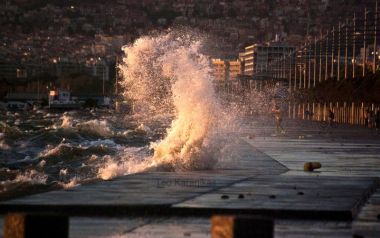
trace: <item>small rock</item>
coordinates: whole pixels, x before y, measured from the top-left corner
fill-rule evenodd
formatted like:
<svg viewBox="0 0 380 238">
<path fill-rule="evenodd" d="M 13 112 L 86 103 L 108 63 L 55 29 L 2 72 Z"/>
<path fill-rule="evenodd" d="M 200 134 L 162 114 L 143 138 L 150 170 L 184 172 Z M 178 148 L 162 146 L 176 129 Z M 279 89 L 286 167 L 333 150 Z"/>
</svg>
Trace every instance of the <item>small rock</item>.
<svg viewBox="0 0 380 238">
<path fill-rule="evenodd" d="M 245 196 L 243 194 L 239 194 L 238 197 L 240 199 L 244 199 Z"/>
<path fill-rule="evenodd" d="M 191 236 L 191 233 L 189 232 L 184 232 L 184 236 Z"/>
<path fill-rule="evenodd" d="M 269 198 L 274 199 L 277 197 L 274 195 L 270 195 Z"/>
<path fill-rule="evenodd" d="M 316 169 L 318 169 L 322 167 L 321 163 L 317 162 L 308 162 L 304 163 L 304 171 L 312 172 L 313 171 Z"/>
<path fill-rule="evenodd" d="M 229 199 L 229 196 L 227 195 L 222 195 L 221 198 L 224 199 Z"/>
<path fill-rule="evenodd" d="M 302 192 L 298 192 L 298 195 L 304 195 L 304 193 Z"/>
</svg>

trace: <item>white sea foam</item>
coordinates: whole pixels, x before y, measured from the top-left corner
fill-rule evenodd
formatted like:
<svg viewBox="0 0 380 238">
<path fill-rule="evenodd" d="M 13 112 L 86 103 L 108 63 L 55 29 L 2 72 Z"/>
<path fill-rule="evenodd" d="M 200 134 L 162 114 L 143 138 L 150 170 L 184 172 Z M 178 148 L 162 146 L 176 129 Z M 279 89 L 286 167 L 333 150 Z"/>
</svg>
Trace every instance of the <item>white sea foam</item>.
<svg viewBox="0 0 380 238">
<path fill-rule="evenodd" d="M 86 122 L 80 123 L 79 123 L 75 126 L 77 127 L 79 131 L 99 136 L 106 137 L 112 137 L 114 134 L 109 123 L 105 120 L 98 120 L 94 119 L 96 120 L 91 120 Z"/>
<path fill-rule="evenodd" d="M 72 117 L 65 114 L 60 118 L 62 119 L 62 123 L 60 127 L 63 128 L 69 128 L 73 127 L 73 119 Z"/>
<path fill-rule="evenodd" d="M 67 167 L 66 169 L 61 169 L 59 172 L 59 176 L 62 177 L 66 176 L 68 171 Z"/>
<path fill-rule="evenodd" d="M 46 162 L 46 160 L 41 160 L 38 164 L 39 167 L 43 168 L 45 166 Z"/>
<path fill-rule="evenodd" d="M 16 183 L 18 183 L 23 182 L 33 184 L 46 184 L 48 177 L 46 174 L 39 172 L 35 170 L 29 170 L 17 175 L 15 179 L 11 182 Z"/>
<path fill-rule="evenodd" d="M 70 189 L 80 185 L 80 181 L 81 182 L 79 178 L 77 177 L 73 177 L 75 178 L 70 179 L 70 181 L 66 183 L 62 183 L 61 181 L 60 185 L 65 189 Z"/>
<path fill-rule="evenodd" d="M 103 140 L 99 139 L 95 141 L 88 141 L 83 143 L 83 146 L 93 146 L 93 147 L 97 146 L 101 146 L 116 147 L 118 146 L 113 140 L 109 139 L 105 139 Z"/>
<path fill-rule="evenodd" d="M 43 158 L 50 159 L 48 158 L 66 157 L 70 157 L 76 154 L 81 153 L 91 153 L 98 152 L 96 153 L 103 152 L 107 152 L 119 150 L 122 146 L 116 144 L 113 140 L 109 139 L 93 141 L 84 141 L 79 144 L 66 142 L 64 138 L 57 146 L 48 145 L 44 150 L 40 152 L 38 158 Z"/>
<path fill-rule="evenodd" d="M 100 168 L 98 173 L 100 178 L 104 180 L 108 180 L 113 178 L 119 176 L 140 172 L 148 168 L 150 165 L 149 161 L 144 161 L 138 160 L 131 158 L 129 158 L 124 160 L 122 159 L 113 160 L 109 160 Z"/>
<path fill-rule="evenodd" d="M 21 124 L 21 120 L 20 119 L 16 119 L 14 123 L 14 125 L 19 126 Z"/>
<path fill-rule="evenodd" d="M 65 139 L 63 139 L 61 143 L 54 147 L 55 146 L 49 145 L 46 148 L 46 149 L 40 152 L 39 157 L 42 158 L 48 157 L 57 156 L 61 153 L 62 153 L 64 149 L 70 149 L 71 147 L 71 145 L 65 143 Z"/>
<path fill-rule="evenodd" d="M 98 177 L 104 180 L 108 180 L 118 176 L 120 176 L 140 172 L 148 169 L 152 167 L 152 159 L 149 155 L 149 147 L 126 147 L 121 149 L 116 156 L 111 156 L 107 155 L 102 157 L 103 163 L 99 169 L 98 173 Z"/>
</svg>

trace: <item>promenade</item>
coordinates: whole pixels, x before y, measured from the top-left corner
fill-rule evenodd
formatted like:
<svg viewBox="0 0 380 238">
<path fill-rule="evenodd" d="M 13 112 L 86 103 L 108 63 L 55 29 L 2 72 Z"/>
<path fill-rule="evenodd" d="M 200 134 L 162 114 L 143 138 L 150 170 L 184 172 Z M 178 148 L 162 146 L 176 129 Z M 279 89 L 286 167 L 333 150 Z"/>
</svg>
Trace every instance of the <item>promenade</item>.
<svg viewBox="0 0 380 238">
<path fill-rule="evenodd" d="M 340 125 L 329 132 L 322 130 L 313 123 L 288 121 L 284 122 L 286 133 L 282 135 L 275 135 L 271 120 L 254 121 L 247 119 L 238 132 L 236 142 L 224 151 L 225 156 L 232 158 L 213 170 L 207 171 L 177 172 L 147 172 L 116 178 L 112 180 L 76 187 L 68 190 L 54 191 L 20 198 L 0 203 L 0 212 L 4 214 L 11 211 L 36 212 L 44 212 L 49 211 L 70 216 L 69 237 L 210 237 L 211 216 L 215 214 L 231 214 L 264 215 L 274 220 L 274 237 L 354 237 L 380 237 L 380 192 L 379 187 L 380 165 L 380 135 L 372 129 Z M 323 167 L 313 172 L 304 172 L 304 162 L 320 162 Z"/>
</svg>

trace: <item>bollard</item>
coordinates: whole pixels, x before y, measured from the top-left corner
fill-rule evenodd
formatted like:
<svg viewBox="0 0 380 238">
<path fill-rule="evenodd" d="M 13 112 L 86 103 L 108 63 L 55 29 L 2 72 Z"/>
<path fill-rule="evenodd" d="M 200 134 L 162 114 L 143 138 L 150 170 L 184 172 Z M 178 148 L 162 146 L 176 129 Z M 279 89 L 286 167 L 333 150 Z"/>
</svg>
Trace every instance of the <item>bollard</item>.
<svg viewBox="0 0 380 238">
<path fill-rule="evenodd" d="M 211 227 L 211 237 L 214 238 L 272 238 L 274 233 L 274 222 L 272 219 L 260 216 L 240 216 L 214 215 L 211 219 L 212 226 Z"/>
<path fill-rule="evenodd" d="M 321 163 L 317 162 L 307 162 L 305 163 L 304 164 L 304 171 L 308 171 L 310 172 L 315 170 L 316 169 L 322 168 L 321 167 Z"/>
<path fill-rule="evenodd" d="M 68 217 L 48 214 L 36 214 L 14 213 L 10 213 L 6 215 L 4 222 L 4 238 L 30 238 L 34 237 L 43 238 L 68 238 Z"/>
</svg>

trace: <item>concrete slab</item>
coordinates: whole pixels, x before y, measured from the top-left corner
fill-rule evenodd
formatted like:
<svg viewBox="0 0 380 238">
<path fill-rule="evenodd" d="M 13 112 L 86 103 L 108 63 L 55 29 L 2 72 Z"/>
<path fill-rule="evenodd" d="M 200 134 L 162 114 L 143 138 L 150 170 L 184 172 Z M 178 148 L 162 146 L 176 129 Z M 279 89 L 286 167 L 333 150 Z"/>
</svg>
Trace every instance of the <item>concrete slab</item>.
<svg viewBox="0 0 380 238">
<path fill-rule="evenodd" d="M 283 218 L 288 218 L 319 219 L 323 220 L 336 219 L 349 220 L 354 218 L 357 214 L 360 207 L 378 186 L 378 178 L 352 178 L 332 177 L 290 176 L 259 176 L 236 183 L 232 185 L 194 198 L 174 206 L 175 208 L 208 209 L 213 209 L 223 211 L 233 210 L 236 214 L 243 213 L 266 215 Z"/>
</svg>

